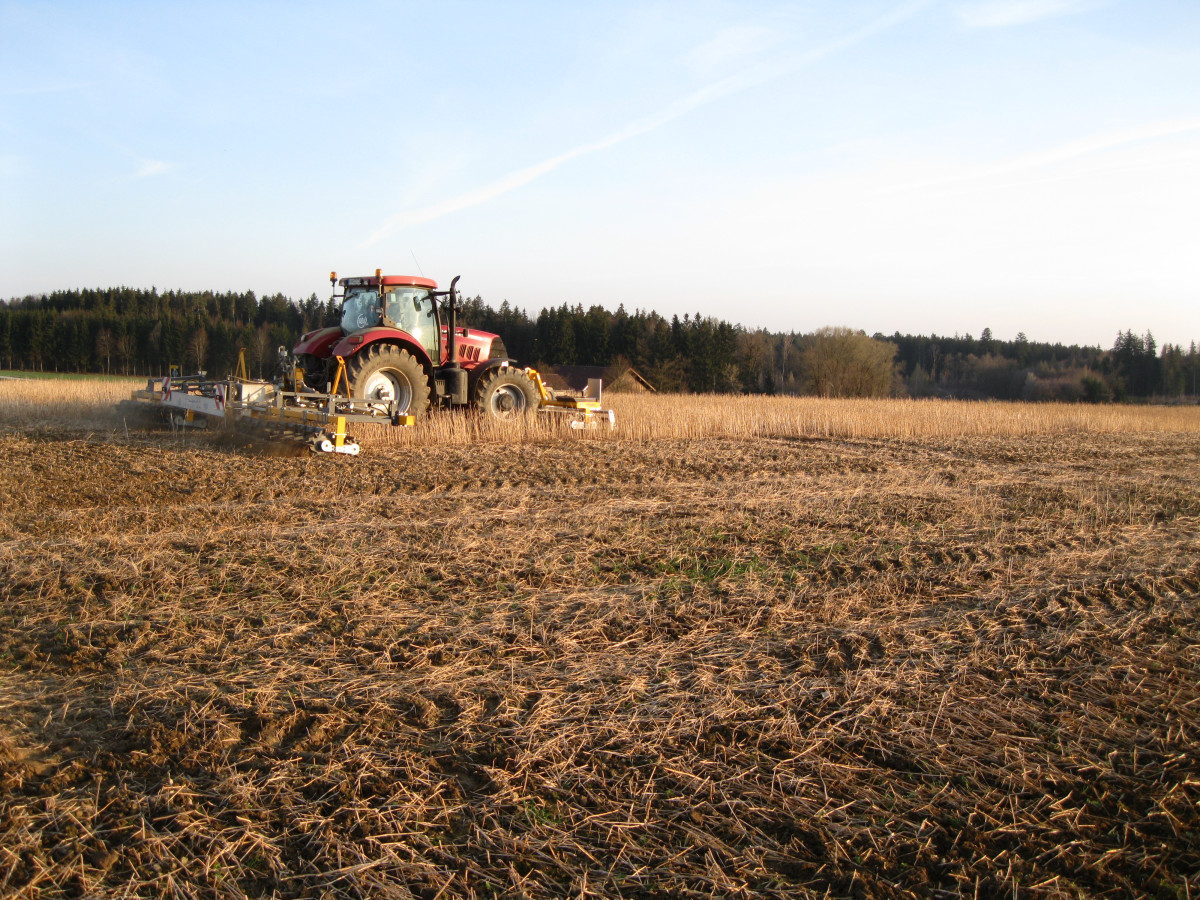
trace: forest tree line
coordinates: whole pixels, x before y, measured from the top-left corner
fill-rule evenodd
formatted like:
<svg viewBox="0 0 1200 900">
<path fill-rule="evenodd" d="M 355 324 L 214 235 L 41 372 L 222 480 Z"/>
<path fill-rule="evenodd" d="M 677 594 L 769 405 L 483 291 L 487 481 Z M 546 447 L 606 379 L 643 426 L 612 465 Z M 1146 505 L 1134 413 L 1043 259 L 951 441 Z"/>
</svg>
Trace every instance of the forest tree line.
<svg viewBox="0 0 1200 900">
<path fill-rule="evenodd" d="M 1014 399 L 1101 402 L 1138 399 L 1195 400 L 1200 357 L 1196 346 L 1158 345 L 1151 333 L 1120 332 L 1111 348 L 1030 341 L 1022 333 L 1012 340 L 996 339 L 987 328 L 980 336 L 869 335 L 842 327 L 800 334 L 750 329 L 699 314 L 667 318 L 655 312 L 565 304 L 543 309 L 535 318 L 505 301 L 495 308 L 476 297 L 461 304 L 459 323 L 499 333 L 513 357 L 525 364 L 631 365 L 661 391 Z M 124 288 L 68 290 L 0 302 L 0 369 L 158 376 L 175 364 L 188 372 L 230 373 L 243 350 L 252 375 L 269 378 L 274 372 L 277 346 L 291 347 L 303 332 L 339 321 L 336 304 L 313 295 L 300 302 L 276 293 L 259 299 L 255 293 L 162 291 Z"/>
</svg>

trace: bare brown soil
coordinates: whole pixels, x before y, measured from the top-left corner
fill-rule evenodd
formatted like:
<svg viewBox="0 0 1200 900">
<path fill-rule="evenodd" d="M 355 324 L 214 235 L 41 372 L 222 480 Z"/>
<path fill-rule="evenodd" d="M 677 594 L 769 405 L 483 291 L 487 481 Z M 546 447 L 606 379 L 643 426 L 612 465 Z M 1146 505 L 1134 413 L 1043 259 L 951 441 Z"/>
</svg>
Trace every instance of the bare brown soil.
<svg viewBox="0 0 1200 900">
<path fill-rule="evenodd" d="M 9 433 L 0 442 L 0 894 L 13 897 L 112 896 L 581 897 L 1200 896 L 1200 444 L 1195 433 L 1074 434 L 936 439 L 545 440 L 516 446 L 373 447 L 357 458 L 265 457 L 201 437 Z"/>
</svg>

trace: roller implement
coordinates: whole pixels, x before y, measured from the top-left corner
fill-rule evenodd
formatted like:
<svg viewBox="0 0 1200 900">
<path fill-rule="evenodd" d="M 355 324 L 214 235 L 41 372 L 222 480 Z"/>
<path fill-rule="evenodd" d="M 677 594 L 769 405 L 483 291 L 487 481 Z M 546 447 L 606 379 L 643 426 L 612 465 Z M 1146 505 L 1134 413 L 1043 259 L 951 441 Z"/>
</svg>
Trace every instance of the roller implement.
<svg viewBox="0 0 1200 900">
<path fill-rule="evenodd" d="M 241 359 L 236 375 L 218 381 L 199 376 L 152 379 L 145 390 L 135 392 L 132 400 L 158 408 L 176 426 L 202 426 L 216 421 L 255 425 L 270 431 L 299 434 L 317 451 L 357 454 L 359 446 L 346 429 L 355 422 L 411 427 L 434 409 L 465 409 L 498 420 L 529 420 L 550 417 L 572 428 L 614 427 L 614 413 L 601 407 L 601 383 L 594 379 L 581 397 L 550 390 L 536 370 L 517 366 L 498 335 L 457 325 L 457 276 L 445 292 L 431 279 L 413 276 L 386 276 L 378 269 L 373 276 L 330 278 L 341 312 L 340 324 L 305 333 L 290 353 L 280 347 L 279 378 L 273 382 L 250 380 Z"/>
<path fill-rule="evenodd" d="M 358 455 L 360 446 L 347 430 L 353 422 L 407 426 L 414 424 L 414 417 L 356 403 L 346 394 L 283 390 L 280 384 L 248 379 L 245 375 L 244 357 L 239 355 L 238 373 L 228 379 L 212 380 L 203 375 L 182 377 L 176 376 L 150 380 L 145 389 L 134 392 L 131 399 L 140 406 L 148 405 L 160 412 L 173 428 L 239 426 L 270 436 L 293 436 L 305 440 L 314 451 Z"/>
</svg>

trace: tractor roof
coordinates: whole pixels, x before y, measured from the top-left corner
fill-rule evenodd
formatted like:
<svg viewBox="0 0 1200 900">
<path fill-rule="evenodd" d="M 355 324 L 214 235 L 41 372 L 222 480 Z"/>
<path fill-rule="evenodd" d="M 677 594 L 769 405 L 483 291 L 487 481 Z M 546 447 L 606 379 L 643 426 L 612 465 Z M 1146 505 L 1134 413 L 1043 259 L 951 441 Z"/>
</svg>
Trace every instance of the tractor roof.
<svg viewBox="0 0 1200 900">
<path fill-rule="evenodd" d="M 432 279 L 421 277 L 404 275 L 400 276 L 389 275 L 385 276 L 359 276 L 343 278 L 340 283 L 344 286 L 353 285 L 386 286 L 390 285 L 399 286 L 414 286 L 425 287 L 433 290 L 437 290 L 437 283 Z"/>
</svg>

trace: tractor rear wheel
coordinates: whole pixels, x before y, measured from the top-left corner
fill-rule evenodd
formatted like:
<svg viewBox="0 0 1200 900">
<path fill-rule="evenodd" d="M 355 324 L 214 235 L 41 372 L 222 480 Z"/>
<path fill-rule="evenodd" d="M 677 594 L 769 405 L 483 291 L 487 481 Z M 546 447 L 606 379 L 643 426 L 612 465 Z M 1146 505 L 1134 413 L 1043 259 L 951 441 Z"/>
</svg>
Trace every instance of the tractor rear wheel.
<svg viewBox="0 0 1200 900">
<path fill-rule="evenodd" d="M 381 409 L 386 409 L 395 401 L 395 411 L 401 415 L 410 415 L 418 419 L 423 417 L 429 404 L 430 387 L 427 372 L 421 364 L 409 351 L 391 344 L 373 344 L 347 361 L 347 373 L 353 397 L 379 404 Z"/>
<path fill-rule="evenodd" d="M 540 397 L 537 387 L 524 371 L 508 367 L 498 367 L 482 375 L 476 389 L 476 406 L 484 415 L 501 420 L 533 419 L 540 402 Z"/>
</svg>

